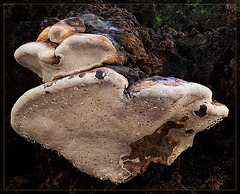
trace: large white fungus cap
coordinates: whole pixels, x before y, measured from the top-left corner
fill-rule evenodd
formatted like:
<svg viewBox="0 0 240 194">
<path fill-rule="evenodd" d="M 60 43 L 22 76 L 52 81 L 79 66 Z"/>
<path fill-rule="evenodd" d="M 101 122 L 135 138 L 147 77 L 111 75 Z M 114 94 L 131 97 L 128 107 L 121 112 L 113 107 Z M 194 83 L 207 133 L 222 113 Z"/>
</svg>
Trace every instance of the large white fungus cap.
<svg viewBox="0 0 240 194">
<path fill-rule="evenodd" d="M 28 91 L 20 97 L 12 109 L 11 118 L 11 123 L 15 131 L 21 136 L 35 141 L 53 150 L 57 151 L 74 164 L 79 169 L 90 175 L 104 180 L 108 179 L 113 182 L 118 183 L 126 182 L 139 173 L 143 173 L 150 162 L 155 162 L 170 165 L 185 150 L 192 145 L 195 134 L 215 124 L 228 115 L 228 108 L 223 104 L 212 102 L 212 92 L 206 87 L 199 84 L 188 82 L 174 78 L 155 77 L 148 79 L 140 80 L 130 86 L 126 78 L 110 68 L 104 67 L 73 75 L 41 85 Z M 65 43 L 75 49 L 75 44 Z"/>
<path fill-rule="evenodd" d="M 68 75 L 91 69 L 100 66 L 104 63 L 110 64 L 120 62 L 123 60 L 123 56 L 119 55 L 111 41 L 107 37 L 100 35 L 77 33 L 85 31 L 85 27 L 84 24 L 80 24 L 82 20 L 75 18 L 70 19 L 65 19 L 54 25 L 45 29 L 39 36 L 36 42 L 27 43 L 21 46 L 15 51 L 14 56 L 18 63 L 25 67 L 27 67 L 43 79 L 43 82 L 47 82 Z"/>
</svg>

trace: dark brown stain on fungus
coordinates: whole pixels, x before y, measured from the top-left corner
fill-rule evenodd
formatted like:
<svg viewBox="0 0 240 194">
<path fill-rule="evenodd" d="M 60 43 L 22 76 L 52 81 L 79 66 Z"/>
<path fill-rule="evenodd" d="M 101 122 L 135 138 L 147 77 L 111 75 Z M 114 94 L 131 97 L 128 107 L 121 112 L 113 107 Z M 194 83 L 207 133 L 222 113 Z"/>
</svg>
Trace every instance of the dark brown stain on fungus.
<svg viewBox="0 0 240 194">
<path fill-rule="evenodd" d="M 105 70 L 97 70 L 95 76 L 97 78 L 101 80 L 103 80 L 106 75 L 104 71 Z"/>
<path fill-rule="evenodd" d="M 173 150 L 178 144 L 179 142 L 173 137 L 168 134 L 168 133 L 171 128 L 180 129 L 178 128 L 182 128 L 185 126 L 183 124 L 179 124 L 173 121 L 168 121 L 159 128 L 152 134 L 144 137 L 130 144 L 130 146 L 132 150 L 129 156 L 125 156 L 122 158 L 124 166 L 124 168 L 128 169 L 131 172 L 133 172 L 133 175 L 139 173 L 143 173 L 146 169 L 148 164 L 152 161 L 156 162 L 167 163 L 167 161 L 168 157 L 172 154 Z M 139 160 L 138 162 L 134 161 L 137 157 Z"/>
<path fill-rule="evenodd" d="M 84 77 L 86 73 L 80 73 L 77 75 L 81 78 Z"/>
<path fill-rule="evenodd" d="M 189 129 L 184 132 L 187 134 L 191 134 L 195 131 L 193 129 Z"/>
<path fill-rule="evenodd" d="M 55 55 L 54 58 L 52 62 L 52 65 L 57 64 L 61 63 L 60 62 L 61 57 L 59 56 L 56 57 Z"/>
<path fill-rule="evenodd" d="M 206 115 L 207 107 L 204 105 L 200 105 L 200 109 L 196 111 L 193 112 L 197 115 L 197 116 L 201 118 L 205 116 Z"/>
<path fill-rule="evenodd" d="M 179 120 L 184 122 L 189 120 L 189 117 L 187 116 L 185 116 L 181 118 L 181 119 Z"/>
</svg>

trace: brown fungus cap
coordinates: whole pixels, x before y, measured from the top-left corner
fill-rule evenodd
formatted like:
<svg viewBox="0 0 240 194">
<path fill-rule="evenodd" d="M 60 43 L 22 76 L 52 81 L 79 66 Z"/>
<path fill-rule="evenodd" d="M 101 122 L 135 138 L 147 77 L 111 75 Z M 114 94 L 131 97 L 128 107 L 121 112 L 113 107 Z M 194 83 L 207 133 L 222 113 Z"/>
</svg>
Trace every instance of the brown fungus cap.
<svg viewBox="0 0 240 194">
<path fill-rule="evenodd" d="M 212 92 L 206 87 L 199 84 L 188 82 L 174 78 L 157 77 L 141 80 L 130 86 L 126 78 L 110 68 L 102 67 L 70 76 L 41 85 L 28 91 L 18 99 L 12 110 L 11 117 L 11 123 L 16 132 L 24 138 L 32 139 L 46 147 L 50 148 L 59 152 L 77 168 L 92 176 L 117 183 L 126 182 L 139 173 L 143 173 L 150 162 L 154 162 L 169 165 L 185 150 L 192 145 L 195 134 L 215 124 L 228 115 L 228 110 L 225 105 L 218 103 L 212 103 Z"/>
</svg>

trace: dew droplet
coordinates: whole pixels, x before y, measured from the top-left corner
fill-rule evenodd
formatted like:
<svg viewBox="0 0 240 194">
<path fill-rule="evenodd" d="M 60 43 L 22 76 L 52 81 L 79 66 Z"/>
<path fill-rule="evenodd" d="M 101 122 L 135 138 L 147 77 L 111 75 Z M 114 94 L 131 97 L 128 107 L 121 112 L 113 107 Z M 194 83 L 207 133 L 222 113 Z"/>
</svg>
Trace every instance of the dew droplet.
<svg viewBox="0 0 240 194">
<path fill-rule="evenodd" d="M 78 87 L 76 86 L 72 89 L 75 91 L 79 90 L 78 89 Z"/>
<path fill-rule="evenodd" d="M 48 149 L 49 149 L 47 146 L 43 145 L 43 148 Z"/>
<path fill-rule="evenodd" d="M 31 141 L 32 140 L 31 137 L 27 137 L 27 141 Z"/>
</svg>

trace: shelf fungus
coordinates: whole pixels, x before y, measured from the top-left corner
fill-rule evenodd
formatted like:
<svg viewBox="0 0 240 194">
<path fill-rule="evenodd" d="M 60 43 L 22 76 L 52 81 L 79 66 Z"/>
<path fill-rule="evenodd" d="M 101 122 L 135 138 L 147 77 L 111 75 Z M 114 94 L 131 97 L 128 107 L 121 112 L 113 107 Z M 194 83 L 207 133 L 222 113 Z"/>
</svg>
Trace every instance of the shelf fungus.
<svg viewBox="0 0 240 194">
<path fill-rule="evenodd" d="M 171 77 L 167 78 L 156 76 L 139 80 L 133 83 L 128 81 L 126 77 L 113 69 L 103 65 L 103 63 L 114 64 L 119 58 L 118 53 L 109 39 L 100 35 L 85 34 L 77 32 L 66 37 L 61 43 L 57 42 L 54 48 L 55 37 L 48 40 L 42 40 L 44 36 L 49 39 L 49 35 L 45 35 L 54 27 L 49 27 L 38 41 L 21 46 L 15 53 L 16 60 L 22 65 L 30 69 L 41 77 L 45 83 L 28 91 L 20 97 L 12 109 L 11 116 L 11 124 L 15 131 L 23 137 L 38 142 L 44 146 L 60 153 L 77 168 L 92 176 L 117 183 L 123 183 L 128 181 L 138 174 L 144 172 L 150 162 L 160 163 L 166 165 L 171 165 L 182 152 L 192 145 L 195 134 L 214 125 L 228 115 L 228 109 L 225 105 L 212 101 L 212 94 L 211 90 L 202 85 Z M 63 27 L 63 34 L 58 28 L 54 32 L 59 32 L 61 37 L 69 28 Z M 53 32 L 51 37 L 57 35 Z"/>
<path fill-rule="evenodd" d="M 14 56 L 18 63 L 25 67 L 29 68 L 46 82 L 85 70 L 88 70 L 94 67 L 100 66 L 104 63 L 109 64 L 120 63 L 124 60 L 124 56 L 117 51 L 115 47 L 109 39 L 102 35 L 90 34 L 82 33 L 85 29 L 84 23 L 80 19 L 74 18 L 68 18 L 57 23 L 52 26 L 45 29 L 38 37 L 36 42 L 30 42 L 19 47 L 15 52 Z"/>
</svg>

